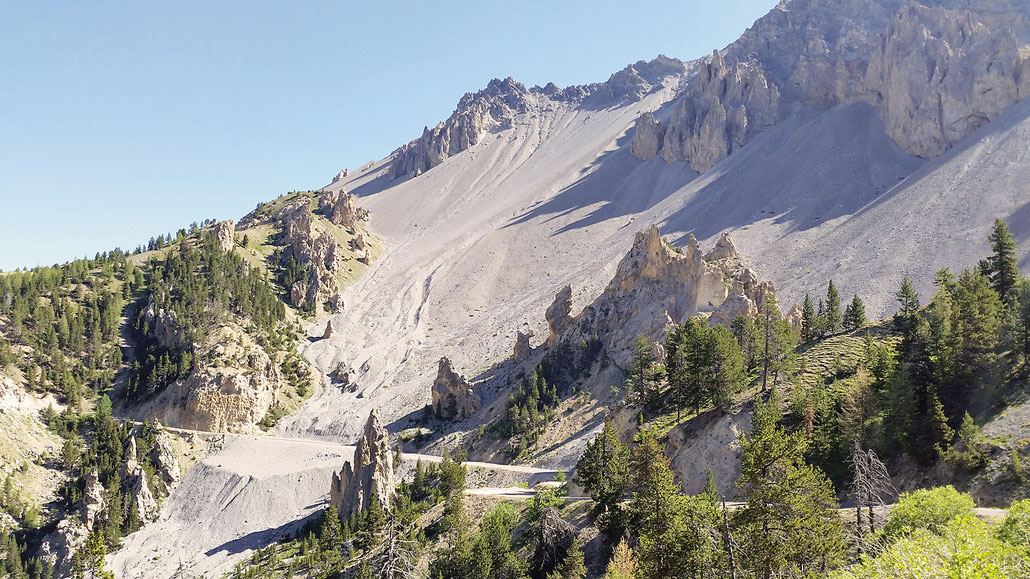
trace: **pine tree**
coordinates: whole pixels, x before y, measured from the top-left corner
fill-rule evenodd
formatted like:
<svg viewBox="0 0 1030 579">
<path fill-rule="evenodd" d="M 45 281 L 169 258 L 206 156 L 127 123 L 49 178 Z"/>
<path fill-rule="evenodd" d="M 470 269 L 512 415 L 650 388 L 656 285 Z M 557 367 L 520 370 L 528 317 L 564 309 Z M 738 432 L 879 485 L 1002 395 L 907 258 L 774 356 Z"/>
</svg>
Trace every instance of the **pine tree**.
<svg viewBox="0 0 1030 579">
<path fill-rule="evenodd" d="M 910 279 L 906 276 L 903 280 L 900 289 L 894 294 L 899 305 L 899 310 L 895 317 L 895 321 L 898 328 L 902 333 L 906 342 L 911 342 L 917 326 L 917 314 L 919 307 L 919 300 L 918 295 L 915 291 Z"/>
<path fill-rule="evenodd" d="M 607 565 L 606 572 L 604 579 L 636 579 L 638 571 L 638 565 L 633 551 L 630 547 L 625 538 L 623 537 L 615 549 L 612 558 Z"/>
<path fill-rule="evenodd" d="M 807 343 L 811 341 L 815 338 L 815 332 L 816 314 L 814 306 L 810 297 L 806 292 L 802 313 L 801 339 L 803 343 Z"/>
<path fill-rule="evenodd" d="M 649 577 L 671 577 L 677 566 L 676 548 L 680 522 L 678 516 L 682 508 L 680 489 L 669 466 L 669 460 L 652 432 L 646 431 L 641 434 L 641 440 L 633 450 L 631 465 L 633 497 L 629 507 L 634 528 L 640 538 L 640 549 L 639 554 L 641 570 Z"/>
<path fill-rule="evenodd" d="M 599 518 L 598 525 L 607 537 L 614 539 L 622 535 L 624 522 L 622 514 L 621 500 L 626 493 L 629 482 L 629 451 L 627 446 L 619 440 L 618 431 L 609 417 L 605 422 L 601 432 L 593 441 L 587 443 L 585 452 L 577 463 L 574 481 L 585 489 L 595 501 L 595 513 Z"/>
<path fill-rule="evenodd" d="M 862 301 L 857 294 L 854 294 L 852 300 L 845 310 L 843 321 L 843 326 L 845 331 L 853 331 L 864 326 L 867 322 L 864 305 Z"/>
<path fill-rule="evenodd" d="M 778 423 L 780 399 L 774 391 L 767 402 L 758 406 L 753 416 L 752 434 L 743 440 L 742 474 L 736 486 L 747 495 L 745 507 L 734 514 L 734 525 L 740 529 L 746 563 L 757 577 L 800 576 L 835 566 L 844 556 L 843 530 L 833 486 L 822 472 L 804 462 L 804 455 L 809 442 L 803 433 L 787 434 Z"/>
<path fill-rule="evenodd" d="M 707 473 L 707 477 L 705 486 L 701 494 L 712 506 L 714 508 L 718 506 L 721 500 L 713 473 L 709 466 Z"/>
<path fill-rule="evenodd" d="M 584 579 L 586 572 L 584 556 L 578 540 L 574 538 L 564 558 L 556 570 L 547 575 L 547 579 Z M 489 577 L 500 577 L 496 574 Z"/>
<path fill-rule="evenodd" d="M 636 341 L 633 366 L 630 371 L 629 382 L 642 404 L 652 407 L 658 402 L 658 369 L 652 345 L 641 335 Z"/>
<path fill-rule="evenodd" d="M 989 237 L 992 253 L 988 260 L 991 272 L 990 279 L 991 286 L 998 294 L 1003 301 L 1007 298 L 1016 285 L 1019 279 L 1019 273 L 1016 256 L 1016 245 L 1008 228 L 1006 222 L 1000 219 L 995 219 L 993 230 Z"/>
<path fill-rule="evenodd" d="M 840 298 L 837 290 L 831 278 L 828 285 L 826 307 L 826 323 L 828 332 L 832 334 L 840 330 L 841 324 Z"/>
</svg>

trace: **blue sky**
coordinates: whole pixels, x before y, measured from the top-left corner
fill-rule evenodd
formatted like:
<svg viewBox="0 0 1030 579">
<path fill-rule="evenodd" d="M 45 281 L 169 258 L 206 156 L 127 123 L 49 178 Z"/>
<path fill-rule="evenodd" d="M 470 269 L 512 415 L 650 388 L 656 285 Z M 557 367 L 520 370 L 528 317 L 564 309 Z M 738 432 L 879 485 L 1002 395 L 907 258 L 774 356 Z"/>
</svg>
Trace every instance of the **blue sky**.
<svg viewBox="0 0 1030 579">
<path fill-rule="evenodd" d="M 286 191 L 321 187 L 342 167 L 352 168 L 381 157 L 449 115 L 463 93 L 480 89 L 492 78 L 512 76 L 528 86 L 552 81 L 561 86 L 602 81 L 629 63 L 663 54 L 689 60 L 728 44 L 776 3 L 772 0 L 634 2 L 219 2 L 110 2 L 0 1 L 0 186 L 0 270 L 60 262 L 120 246 L 128 250 L 152 237 L 207 218 L 239 218 L 257 204 Z"/>
</svg>

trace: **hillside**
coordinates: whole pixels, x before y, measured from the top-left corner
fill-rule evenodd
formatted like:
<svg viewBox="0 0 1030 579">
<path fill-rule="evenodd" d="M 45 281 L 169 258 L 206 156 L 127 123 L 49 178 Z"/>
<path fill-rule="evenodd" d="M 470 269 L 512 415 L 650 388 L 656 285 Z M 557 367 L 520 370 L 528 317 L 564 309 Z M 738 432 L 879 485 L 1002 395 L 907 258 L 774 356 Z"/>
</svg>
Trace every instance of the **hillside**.
<svg viewBox="0 0 1030 579">
<path fill-rule="evenodd" d="M 2 383 L 20 422 L 4 460 L 44 463 L 67 440 L 91 440 L 106 418 L 92 412 L 99 395 L 110 394 L 115 417 L 182 428 L 162 435 L 189 443 L 199 464 L 170 486 L 157 520 L 131 534 L 106 560 L 119 578 L 224 573 L 258 549 L 319 522 L 333 477 L 377 416 L 381 447 L 430 457 L 453 451 L 470 460 L 543 471 L 573 471 L 609 418 L 622 441 L 668 459 L 677 490 L 697 495 L 711 483 L 722 498 L 749 500 L 737 481 L 746 474 L 745 440 L 763 435 L 807 449 L 789 459 L 827 474 L 820 505 L 850 501 L 852 441 L 882 457 L 897 492 L 952 483 L 984 505 L 1003 507 L 1025 495 L 1026 387 L 1014 329 L 1020 300 L 1015 286 L 999 286 L 989 240 L 1001 218 L 1011 234 L 1016 271 L 1030 259 L 1030 8 L 1014 0 L 784 0 L 727 47 L 687 63 L 664 55 L 627 66 L 602 83 L 528 88 L 510 77 L 463 96 L 452 115 L 384 158 L 337 174 L 326 186 L 261 203 L 240 221 L 207 222 L 128 255 L 120 251 L 54 268 L 0 277 L 20 280 L 0 310 L 0 335 L 14 347 Z M 855 294 L 872 324 L 812 331 L 802 303 L 826 297 L 831 279 L 842 311 Z M 90 473 L 52 466 L 48 475 L 30 467 L 19 484 L 39 487 L 38 505 L 54 499 L 53 487 L 72 479 L 88 514 Z M 688 395 L 674 373 L 712 350 L 722 387 Z M 427 492 L 424 505 L 401 483 L 397 516 L 433 519 L 418 528 L 437 529 L 438 503 L 463 494 Z M 593 576 L 600 576 L 603 525 L 580 510 L 563 508 L 582 536 Z M 155 468 L 147 450 L 100 465 L 99 494 L 121 467 Z M 426 548 L 443 554 L 465 539 L 432 532 Z M 903 278 L 922 300 L 896 319 Z M 47 431 L 39 414 L 51 398 L 67 415 Z M 108 441 L 112 453 L 148 427 L 129 425 Z M 877 401 L 876 410 L 854 423 L 858 394 Z M 68 500 L 47 518 L 48 532 L 79 503 Z M 820 511 L 817 518 L 833 531 L 841 521 Z M 758 333 L 775 346 L 759 355 Z M 409 459 L 396 478 L 413 476 Z"/>
</svg>

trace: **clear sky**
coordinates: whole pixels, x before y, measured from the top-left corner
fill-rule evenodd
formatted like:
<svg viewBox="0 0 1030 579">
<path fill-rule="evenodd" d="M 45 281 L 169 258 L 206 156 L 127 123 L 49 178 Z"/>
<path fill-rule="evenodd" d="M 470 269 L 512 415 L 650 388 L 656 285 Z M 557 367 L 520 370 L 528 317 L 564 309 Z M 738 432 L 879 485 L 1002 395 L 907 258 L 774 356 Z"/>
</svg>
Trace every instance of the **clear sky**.
<svg viewBox="0 0 1030 579">
<path fill-rule="evenodd" d="M 290 190 L 322 187 L 338 170 L 380 158 L 447 117 L 463 93 L 483 88 L 491 78 L 512 76 L 528 86 L 553 82 L 562 86 L 603 81 L 626 64 L 662 53 L 687 60 L 725 46 L 776 4 L 774 0 L 671 1 L 373 2 L 279 1 L 73 2 L 0 0 L 0 229 L 0 269 L 51 264 L 117 247 L 130 249 L 152 237 L 207 218 L 238 219 L 257 204 Z"/>
</svg>

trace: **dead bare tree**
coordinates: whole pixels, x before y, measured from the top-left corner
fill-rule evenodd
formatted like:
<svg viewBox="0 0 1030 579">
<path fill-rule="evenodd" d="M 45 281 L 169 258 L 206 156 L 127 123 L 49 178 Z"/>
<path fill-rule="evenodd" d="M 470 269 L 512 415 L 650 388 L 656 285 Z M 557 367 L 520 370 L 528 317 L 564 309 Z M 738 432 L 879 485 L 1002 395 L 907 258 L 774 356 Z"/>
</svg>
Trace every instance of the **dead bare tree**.
<svg viewBox="0 0 1030 579">
<path fill-rule="evenodd" d="M 857 437 L 854 442 L 854 448 L 851 460 L 854 470 L 854 476 L 851 487 L 851 495 L 855 502 L 856 518 L 856 536 L 861 551 L 863 546 L 862 519 L 862 508 L 866 506 L 868 515 L 868 528 L 870 533 L 875 532 L 876 524 L 874 508 L 885 506 L 888 499 L 897 495 L 897 491 L 892 485 L 889 472 L 886 466 L 871 449 L 863 449 Z"/>
<path fill-rule="evenodd" d="M 408 538 L 408 531 L 391 510 L 383 536 L 383 540 L 381 544 L 362 557 L 377 576 L 386 579 L 420 579 L 417 570 L 418 561 L 417 554 L 418 542 Z"/>
</svg>

